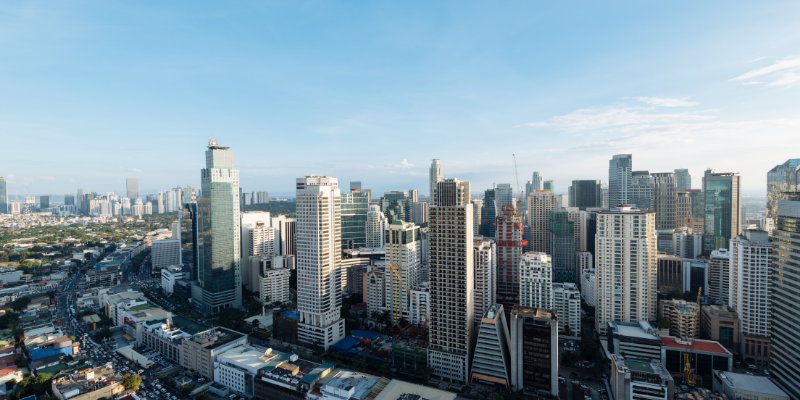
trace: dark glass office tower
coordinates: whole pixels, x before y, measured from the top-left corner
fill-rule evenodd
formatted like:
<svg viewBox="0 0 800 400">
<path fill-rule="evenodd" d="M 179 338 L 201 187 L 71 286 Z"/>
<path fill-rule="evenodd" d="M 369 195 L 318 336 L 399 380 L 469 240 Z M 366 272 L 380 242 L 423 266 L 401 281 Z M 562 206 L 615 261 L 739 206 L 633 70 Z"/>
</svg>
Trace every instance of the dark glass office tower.
<svg viewBox="0 0 800 400">
<path fill-rule="evenodd" d="M 198 278 L 199 242 L 197 203 L 191 202 L 183 204 L 181 213 L 179 217 L 182 260 L 183 272 L 189 275 L 185 279 L 188 281 L 192 281 Z"/>
<path fill-rule="evenodd" d="M 44 209 L 49 208 L 49 195 L 44 195 L 40 196 L 40 205 L 39 207 L 40 209 Z"/>
<path fill-rule="evenodd" d="M 551 256 L 553 267 L 553 282 L 566 283 L 577 283 L 575 263 L 575 223 L 569 219 L 569 211 L 549 211 L 549 225 L 551 252 Z"/>
<path fill-rule="evenodd" d="M 410 197 L 407 197 L 405 192 L 399 191 L 393 191 L 391 192 L 386 192 L 380 201 L 380 208 L 389 221 L 389 223 L 400 220 L 403 221 L 412 221 L 412 201 Z"/>
<path fill-rule="evenodd" d="M 767 218 L 776 218 L 778 205 L 779 201 L 788 199 L 786 193 L 791 192 L 795 192 L 799 190 L 798 170 L 800 169 L 800 159 L 790 159 L 782 164 L 776 166 L 767 173 Z"/>
<path fill-rule="evenodd" d="M 741 230 L 740 220 L 741 204 L 741 178 L 738 173 L 716 173 L 710 169 L 705 172 L 703 179 L 703 187 L 705 202 L 705 220 L 704 247 L 707 254 L 720 248 L 727 248 L 729 240 L 738 236 Z"/>
<path fill-rule="evenodd" d="M 609 163 L 609 208 L 615 208 L 620 205 L 630 203 L 630 189 L 632 181 L 632 154 L 620 154 L 613 156 Z"/>
<path fill-rule="evenodd" d="M 588 208 L 598 208 L 602 207 L 602 182 L 599 180 L 573 180 L 569 190 L 569 207 L 577 207 L 581 210 L 585 210 Z"/>
<path fill-rule="evenodd" d="M 369 209 L 369 194 L 365 192 L 360 192 L 360 188 L 356 189 L 351 189 L 351 193 L 341 193 L 341 233 L 342 249 L 354 249 L 366 247 L 366 238 L 367 216 Z"/>
<path fill-rule="evenodd" d="M 7 207 L 8 200 L 7 195 L 7 184 L 6 180 L 2 177 L 0 177 L 0 214 L 4 214 L 8 212 Z"/>
<path fill-rule="evenodd" d="M 233 153 L 226 147 L 219 147 L 216 140 L 210 140 L 206 156 L 206 168 L 201 171 L 202 192 L 197 204 L 198 214 L 199 271 L 197 284 L 202 290 L 193 290 L 193 299 L 201 311 L 214 314 L 226 308 L 241 308 L 240 245 L 239 234 L 240 230 L 239 183 L 238 169 L 233 168 Z"/>
<path fill-rule="evenodd" d="M 64 197 L 64 205 L 67 206 L 74 205 L 75 203 L 75 196 L 72 194 L 70 193 L 66 193 Z"/>
<path fill-rule="evenodd" d="M 771 337 L 771 349 L 772 359 L 770 368 L 773 380 L 794 399 L 800 398 L 800 339 L 797 334 L 800 329 L 800 294 L 797 289 L 800 285 L 800 200 L 795 194 L 786 193 L 787 200 L 777 201 L 776 224 L 772 234 L 773 253 L 771 274 L 772 280 L 772 314 Z"/>
<path fill-rule="evenodd" d="M 486 189 L 481 212 L 481 225 L 480 234 L 483 236 L 493 238 L 495 237 L 496 229 L 497 206 L 496 195 L 496 189 Z"/>
</svg>

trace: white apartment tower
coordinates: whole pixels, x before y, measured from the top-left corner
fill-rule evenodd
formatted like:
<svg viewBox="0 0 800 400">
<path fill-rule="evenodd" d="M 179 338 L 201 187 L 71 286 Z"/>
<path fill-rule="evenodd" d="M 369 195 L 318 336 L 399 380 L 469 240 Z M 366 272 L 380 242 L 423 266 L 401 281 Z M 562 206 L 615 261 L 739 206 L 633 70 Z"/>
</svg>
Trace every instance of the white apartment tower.
<svg viewBox="0 0 800 400">
<path fill-rule="evenodd" d="M 480 234 L 481 210 L 483 206 L 483 200 L 479 199 L 472 199 L 471 202 L 473 206 L 473 235 L 476 236 Z"/>
<path fill-rule="evenodd" d="M 431 165 L 429 175 L 430 201 L 433 205 L 434 193 L 438 183 L 444 179 L 443 171 L 441 161 L 440 159 L 433 159 Z"/>
<path fill-rule="evenodd" d="M 366 247 L 371 248 L 383 248 L 385 244 L 385 234 L 388 221 L 378 205 L 370 205 L 367 215 L 366 228 Z"/>
<path fill-rule="evenodd" d="M 530 252 L 523 255 L 520 266 L 520 306 L 540 308 L 549 310 L 553 310 L 552 283 L 553 270 L 551 258 L 546 253 Z"/>
<path fill-rule="evenodd" d="M 430 208 L 430 224 L 427 238 L 428 242 L 428 264 L 431 308 L 429 337 L 428 362 L 435 375 L 452 381 L 467 382 L 468 377 L 474 321 L 473 314 L 474 287 L 472 205 L 468 201 L 468 195 L 465 191 L 465 187 L 458 179 L 447 179 L 439 182 L 434 190 L 434 198 Z"/>
<path fill-rule="evenodd" d="M 655 213 L 634 209 L 626 205 L 621 205 L 609 211 L 599 212 L 597 216 L 596 251 L 596 263 L 595 267 L 597 287 L 596 330 L 602 335 L 606 334 L 607 322 L 612 321 L 631 322 L 656 320 L 657 292 L 657 254 L 655 220 Z"/>
<path fill-rule="evenodd" d="M 718 302 L 722 302 L 728 304 L 730 303 L 730 255 L 727 249 L 722 248 L 711 252 L 709 263 L 708 284 L 708 293 L 707 295 Z"/>
<path fill-rule="evenodd" d="M 298 285 L 297 294 L 300 319 L 298 325 L 298 340 L 302 343 L 321 346 L 325 350 L 345 337 L 345 323 L 340 313 L 342 300 L 341 293 L 341 279 L 339 265 L 341 261 L 341 217 L 340 192 L 337 179 L 327 176 L 310 175 L 296 180 L 296 195 L 297 275 Z"/>
<path fill-rule="evenodd" d="M 772 310 L 771 293 L 772 284 L 771 280 L 772 246 L 767 233 L 762 231 L 745 231 L 744 235 L 730 240 L 730 274 L 729 305 L 739 314 L 743 335 L 769 337 L 770 333 L 771 321 L 770 315 Z"/>
<path fill-rule="evenodd" d="M 553 308 L 556 312 L 558 316 L 559 331 L 564 333 L 564 335 L 576 337 L 580 337 L 581 327 L 580 319 L 581 313 L 581 296 L 576 284 L 572 283 L 553 283 Z"/>
<path fill-rule="evenodd" d="M 475 322 L 479 324 L 484 316 L 496 299 L 497 275 L 497 249 L 494 241 L 481 237 L 475 237 L 473 242 L 474 270 L 475 275 L 474 282 L 474 314 Z"/>
<path fill-rule="evenodd" d="M 398 220 L 389 225 L 386 231 L 386 256 L 387 267 L 385 281 L 386 306 L 390 313 L 393 323 L 397 323 L 402 317 L 410 322 L 412 302 L 403 286 L 403 283 L 409 288 L 417 287 L 422 255 L 420 229 L 415 224 Z M 403 282 L 397 281 L 397 276 L 387 264 L 391 264 L 400 276 Z"/>
<path fill-rule="evenodd" d="M 272 254 L 274 246 L 271 242 L 268 247 L 264 243 L 267 237 L 272 236 L 274 239 L 274 231 L 272 233 L 270 213 L 266 212 L 245 212 L 240 214 L 240 226 L 241 232 L 240 236 L 241 268 L 242 283 L 251 291 L 257 291 L 259 283 L 259 271 L 250 267 L 251 266 L 250 257 L 261 255 Z M 257 228 L 260 230 L 254 235 L 250 234 Z"/>
</svg>

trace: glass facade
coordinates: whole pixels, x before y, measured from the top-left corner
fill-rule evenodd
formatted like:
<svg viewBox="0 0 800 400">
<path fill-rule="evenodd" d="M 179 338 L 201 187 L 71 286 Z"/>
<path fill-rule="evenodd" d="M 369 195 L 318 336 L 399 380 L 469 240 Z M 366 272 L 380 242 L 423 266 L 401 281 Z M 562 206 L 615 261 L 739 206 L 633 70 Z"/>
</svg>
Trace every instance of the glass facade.
<svg viewBox="0 0 800 400">
<path fill-rule="evenodd" d="M 692 188 L 691 180 L 691 176 L 689 173 L 688 169 L 675 169 L 674 174 L 676 178 L 677 182 L 677 191 L 686 191 Z"/>
<path fill-rule="evenodd" d="M 618 205 L 630 203 L 630 192 L 632 177 L 632 154 L 621 154 L 613 156 L 609 163 L 609 208 L 616 208 Z"/>
<path fill-rule="evenodd" d="M 734 223 L 738 224 L 738 214 L 733 221 L 732 208 L 732 181 L 726 180 L 706 181 L 705 196 L 705 233 L 704 240 L 706 252 L 728 247 L 728 242 L 732 237 L 732 233 L 738 234 L 738 232 L 732 232 L 731 225 Z"/>
<path fill-rule="evenodd" d="M 199 249 L 198 243 L 199 239 L 198 222 L 197 203 L 188 202 L 183 205 L 179 220 L 181 235 L 181 246 L 183 273 L 189 275 L 186 280 L 191 281 L 196 279 L 198 275 L 197 264 L 199 257 L 198 253 Z"/>
<path fill-rule="evenodd" d="M 7 183 L 4 178 L 0 177 L 0 213 L 4 214 L 8 212 L 8 208 L 7 203 L 8 203 L 7 190 Z"/>
<path fill-rule="evenodd" d="M 549 216 L 549 226 L 551 245 L 551 259 L 553 267 L 554 282 L 565 283 L 563 282 L 576 283 L 575 260 L 575 250 L 574 221 L 569 220 L 569 211 L 550 211 Z"/>
<path fill-rule="evenodd" d="M 577 207 L 581 210 L 585 210 L 588 208 L 602 207 L 602 184 L 600 180 L 573 180 L 569 192 L 569 207 Z"/>
<path fill-rule="evenodd" d="M 367 215 L 369 211 L 369 194 L 364 192 L 341 193 L 341 231 L 342 249 L 354 249 L 366 247 L 367 225 Z"/>
<path fill-rule="evenodd" d="M 800 159 L 790 159 L 782 164 L 775 167 L 767 173 L 767 218 L 776 218 L 777 214 L 778 201 L 788 199 L 786 192 L 795 192 L 800 191 L 798 184 L 798 168 L 800 168 Z"/>
<path fill-rule="evenodd" d="M 547 190 L 551 192 L 552 193 L 554 193 L 554 182 L 551 180 L 547 180 L 549 181 L 544 181 L 543 186 L 543 190 Z"/>
<path fill-rule="evenodd" d="M 212 144 L 206 152 L 207 168 L 202 170 L 201 195 L 197 203 L 198 215 L 199 271 L 198 278 L 202 291 L 202 299 L 195 299 L 200 309 L 206 313 L 216 313 L 225 308 L 241 308 L 241 282 L 239 266 L 240 246 L 239 190 L 238 170 L 233 168 L 233 153 L 227 149 Z"/>
<path fill-rule="evenodd" d="M 776 224 L 772 234 L 772 244 L 773 248 L 771 278 L 772 288 L 771 364 L 771 375 L 775 382 L 793 398 L 800 398 L 800 369 L 798 365 L 798 354 L 800 354 L 800 338 L 797 334 L 800 329 L 800 262 L 800 201 L 779 201 L 776 213 Z"/>
<path fill-rule="evenodd" d="M 503 183 L 497 185 L 496 191 L 497 195 L 497 203 L 498 215 L 503 215 L 503 207 L 507 205 L 513 205 L 513 191 L 510 184 Z"/>
<path fill-rule="evenodd" d="M 393 191 L 391 192 L 386 192 L 380 201 L 380 208 L 389 221 L 389 223 L 400 220 L 401 221 L 412 221 L 412 199 L 406 196 L 406 193 L 401 191 Z"/>
<path fill-rule="evenodd" d="M 481 224 L 480 235 L 494 239 L 496 231 L 496 226 L 495 226 L 497 214 L 496 189 L 486 189 L 481 214 Z"/>
</svg>

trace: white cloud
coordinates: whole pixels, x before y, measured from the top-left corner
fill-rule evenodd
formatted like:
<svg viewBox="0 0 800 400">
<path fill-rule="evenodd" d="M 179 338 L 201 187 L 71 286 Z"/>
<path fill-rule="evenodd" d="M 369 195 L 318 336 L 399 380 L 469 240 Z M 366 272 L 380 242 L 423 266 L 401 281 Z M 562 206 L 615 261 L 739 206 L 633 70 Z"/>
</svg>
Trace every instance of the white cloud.
<svg viewBox="0 0 800 400">
<path fill-rule="evenodd" d="M 680 99 L 674 98 L 648 97 L 639 97 L 638 100 L 643 102 L 649 104 L 656 106 L 671 107 L 681 107 L 698 105 L 700 103 L 686 101 L 688 97 Z"/>
<path fill-rule="evenodd" d="M 768 57 L 758 57 L 756 58 L 745 62 L 750 63 L 755 62 L 766 59 Z"/>
<path fill-rule="evenodd" d="M 747 81 L 759 77 L 763 79 L 770 80 L 768 86 L 788 86 L 800 83 L 800 56 L 791 56 L 777 61 L 773 64 L 769 66 L 753 70 L 729 80 L 734 81 Z"/>
<path fill-rule="evenodd" d="M 621 106 L 595 107 L 577 110 L 562 116 L 555 116 L 547 120 L 529 123 L 522 125 L 528 127 L 549 127 L 570 132 L 618 127 L 627 127 L 627 129 L 641 129 L 663 124 L 673 124 L 679 122 L 702 121 L 715 119 L 717 117 L 698 113 L 653 113 L 651 108 L 620 105 Z"/>
<path fill-rule="evenodd" d="M 51 181 L 55 181 L 56 179 L 55 177 L 47 176 L 39 176 L 39 178 L 44 180 Z"/>
<path fill-rule="evenodd" d="M 15 179 L 15 175 L 13 174 L 9 174 L 6 178 L 7 181 L 9 182 L 13 182 Z"/>
<path fill-rule="evenodd" d="M 412 164 L 408 163 L 406 159 L 403 159 L 399 166 L 399 167 L 404 168 L 409 168 L 415 166 Z"/>
</svg>

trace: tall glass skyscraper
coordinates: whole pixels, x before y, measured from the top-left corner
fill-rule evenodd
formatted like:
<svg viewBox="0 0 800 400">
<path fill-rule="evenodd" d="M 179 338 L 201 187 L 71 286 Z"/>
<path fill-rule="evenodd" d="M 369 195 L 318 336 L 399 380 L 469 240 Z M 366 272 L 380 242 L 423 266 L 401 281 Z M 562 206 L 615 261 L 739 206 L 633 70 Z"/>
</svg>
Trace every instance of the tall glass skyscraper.
<svg viewBox="0 0 800 400">
<path fill-rule="evenodd" d="M 495 236 L 496 228 L 495 224 L 496 222 L 497 212 L 496 189 L 486 189 L 481 212 L 481 225 L 480 234 L 485 237 L 494 238 Z"/>
<path fill-rule="evenodd" d="M 136 178 L 127 178 L 126 180 L 127 192 L 127 198 L 131 199 L 135 199 L 138 198 L 138 179 Z"/>
<path fill-rule="evenodd" d="M 554 183 L 552 180 L 548 180 L 543 182 L 543 190 L 547 190 L 551 192 L 552 193 L 554 193 Z"/>
<path fill-rule="evenodd" d="M 632 154 L 620 154 L 613 156 L 609 163 L 609 203 L 608 205 L 611 210 L 619 205 L 630 203 L 630 189 L 632 181 Z"/>
<path fill-rule="evenodd" d="M 772 312 L 771 337 L 771 350 L 772 358 L 770 367 L 773 380 L 793 398 L 800 398 L 800 371 L 797 360 L 800 355 L 800 341 L 796 335 L 800 328 L 800 295 L 796 288 L 800 286 L 800 201 L 796 197 L 791 201 L 778 201 L 776 213 L 777 215 L 775 228 L 772 234 L 772 243 L 773 247 L 771 276 L 772 280 L 772 309 L 767 311 Z"/>
<path fill-rule="evenodd" d="M 497 205 L 498 215 L 502 216 L 503 212 L 504 206 L 509 206 L 513 205 L 513 190 L 510 184 L 506 183 L 502 183 L 497 185 L 496 191 L 497 195 Z"/>
<path fill-rule="evenodd" d="M 2 177 L 0 177 L 0 214 L 4 214 L 8 212 L 7 184 L 6 180 Z"/>
<path fill-rule="evenodd" d="M 551 257 L 553 268 L 553 282 L 560 282 L 577 283 L 575 264 L 575 225 L 574 221 L 570 220 L 569 211 L 561 211 L 555 210 L 549 212 L 549 221 L 550 243 L 552 256 Z"/>
<path fill-rule="evenodd" d="M 798 180 L 798 170 L 800 170 L 800 159 L 790 159 L 782 164 L 776 166 L 767 173 L 767 218 L 775 218 L 777 214 L 778 201 L 788 199 L 786 192 L 795 192 L 800 191 L 800 183 Z"/>
<path fill-rule="evenodd" d="M 180 235 L 183 272 L 189 276 L 185 278 L 188 281 L 194 281 L 198 276 L 199 246 L 198 215 L 196 202 L 189 202 L 183 204 L 181 212 L 179 215 Z"/>
<path fill-rule="evenodd" d="M 238 170 L 233 168 L 233 152 L 227 147 L 220 147 L 216 140 L 210 140 L 206 154 L 206 168 L 201 170 L 202 194 L 197 203 L 198 213 L 199 274 L 197 284 L 202 290 L 197 291 L 193 289 L 193 296 L 201 296 L 193 299 L 201 311 L 214 314 L 225 308 L 241 308 L 240 245 L 240 234 L 239 179 Z"/>
<path fill-rule="evenodd" d="M 703 186 L 705 210 L 704 249 L 707 254 L 720 248 L 727 248 L 729 240 L 738 236 L 741 230 L 740 220 L 741 204 L 741 178 L 738 173 L 716 173 L 710 169 L 705 171 L 703 179 Z"/>
<path fill-rule="evenodd" d="M 686 191 L 692 189 L 691 176 L 689 173 L 688 169 L 675 169 L 674 174 L 676 178 L 677 184 L 677 191 Z"/>
<path fill-rule="evenodd" d="M 360 187 L 349 193 L 341 193 L 341 233 L 342 249 L 353 249 L 366 247 L 367 225 L 367 215 L 369 211 L 369 202 L 368 193 L 364 192 L 360 192 Z"/>
<path fill-rule="evenodd" d="M 407 197 L 405 192 L 399 191 L 394 191 L 390 192 L 386 192 L 380 201 L 380 206 L 381 210 L 389 220 L 389 223 L 400 220 L 405 221 L 411 221 L 412 217 L 412 202 L 411 198 Z"/>
<path fill-rule="evenodd" d="M 598 208 L 602 207 L 602 182 L 599 180 L 573 180 L 569 190 L 569 207 L 577 207 L 581 210 L 586 210 L 586 208 Z"/>
<path fill-rule="evenodd" d="M 533 190 L 532 190 L 527 193 L 532 193 L 536 190 L 543 190 L 543 178 L 541 172 L 537 171 L 534 171 L 532 176 L 532 180 L 531 182 L 533 186 Z"/>
<path fill-rule="evenodd" d="M 66 206 L 75 205 L 75 197 L 72 193 L 68 193 L 64 195 L 64 205 Z"/>
</svg>

